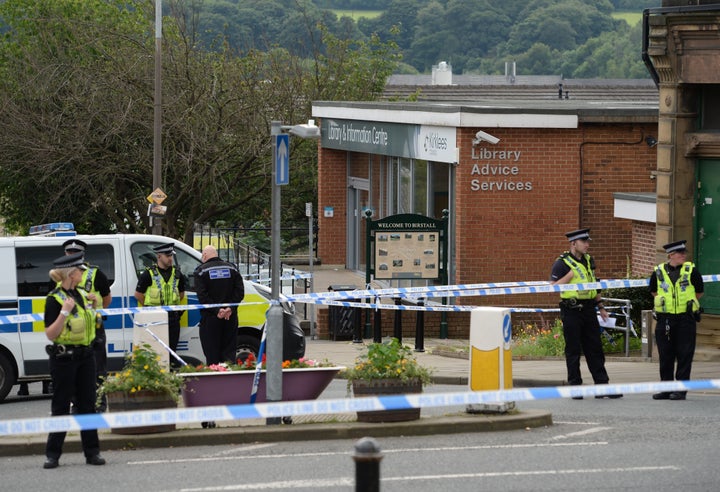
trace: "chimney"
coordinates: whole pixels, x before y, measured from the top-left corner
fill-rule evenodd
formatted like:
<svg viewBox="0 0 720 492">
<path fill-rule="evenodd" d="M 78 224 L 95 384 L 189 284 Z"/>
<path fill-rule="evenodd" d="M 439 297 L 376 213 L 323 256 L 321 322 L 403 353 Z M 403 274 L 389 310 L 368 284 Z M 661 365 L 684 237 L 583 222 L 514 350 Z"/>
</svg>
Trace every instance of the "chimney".
<svg viewBox="0 0 720 492">
<path fill-rule="evenodd" d="M 433 65 L 432 70 L 432 76 L 431 85 L 452 85 L 452 69 L 451 65 L 444 61 L 442 61 L 437 65 Z"/>
</svg>

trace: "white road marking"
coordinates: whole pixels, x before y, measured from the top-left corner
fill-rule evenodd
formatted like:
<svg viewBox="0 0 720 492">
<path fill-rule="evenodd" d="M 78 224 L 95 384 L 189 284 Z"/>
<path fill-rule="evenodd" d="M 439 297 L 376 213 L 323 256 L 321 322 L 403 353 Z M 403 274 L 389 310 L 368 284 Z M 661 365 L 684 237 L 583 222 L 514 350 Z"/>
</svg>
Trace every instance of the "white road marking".
<svg viewBox="0 0 720 492">
<path fill-rule="evenodd" d="M 381 478 L 381 482 L 403 482 L 416 481 L 464 479 L 493 478 L 532 476 L 596 474 L 619 473 L 654 472 L 663 471 L 679 471 L 681 467 L 671 466 L 648 466 L 644 467 L 577 469 L 559 470 L 540 470 L 468 473 L 434 475 L 385 477 Z M 349 477 L 337 477 L 339 478 L 311 480 L 313 479 L 270 482 L 248 484 L 248 483 L 219 486 L 180 489 L 180 492 L 205 492 L 228 491 L 261 490 L 290 490 L 300 488 L 326 488 L 349 487 L 355 486 L 354 479 Z"/>
<path fill-rule="evenodd" d="M 567 439 L 573 437 L 577 437 L 584 436 L 601 432 L 612 429 L 611 427 L 596 427 L 588 429 L 567 434 L 555 436 L 552 438 L 556 440 L 559 439 Z"/>
<path fill-rule="evenodd" d="M 171 464 L 198 462 L 225 461 L 244 460 L 267 459 L 299 458 L 344 455 L 350 454 L 349 450 L 348 452 L 322 452 L 300 453 L 272 454 L 233 456 L 200 457 L 190 458 L 159 460 L 129 461 L 127 465 L 148 465 Z M 382 454 L 430 452 L 463 451 L 498 449 L 540 448 L 555 447 L 582 446 L 588 446 L 607 445 L 608 443 L 604 441 L 597 441 L 593 442 L 573 443 L 542 443 L 494 445 L 462 446 L 435 447 L 433 448 L 413 448 L 383 449 Z"/>
<path fill-rule="evenodd" d="M 276 443 L 269 443 L 265 444 L 259 444 L 247 446 L 238 446 L 216 453 L 212 453 L 204 455 L 203 458 L 209 458 L 234 454 L 252 452 L 256 450 L 276 446 Z"/>
</svg>

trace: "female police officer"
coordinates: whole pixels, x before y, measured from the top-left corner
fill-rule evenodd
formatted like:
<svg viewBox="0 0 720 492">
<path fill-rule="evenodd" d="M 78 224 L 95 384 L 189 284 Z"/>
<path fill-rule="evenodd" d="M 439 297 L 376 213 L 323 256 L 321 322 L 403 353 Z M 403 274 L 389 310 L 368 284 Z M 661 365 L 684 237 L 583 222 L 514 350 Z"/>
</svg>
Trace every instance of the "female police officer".
<svg viewBox="0 0 720 492">
<path fill-rule="evenodd" d="M 94 309 L 95 295 L 86 294 L 76 288 L 82 277 L 82 271 L 86 268 L 83 262 L 83 253 L 78 253 L 57 258 L 54 262 L 55 268 L 50 271 L 50 277 L 60 284 L 47 295 L 44 320 L 46 337 L 54 343 L 47 347 L 50 358 L 50 372 L 54 387 L 51 408 L 51 415 L 68 415 L 73 397 L 79 414 L 95 413 L 96 388 L 95 375 L 95 361 L 92 345 L 95 338 L 96 314 Z M 99 455 L 99 441 L 96 429 L 81 431 L 82 446 L 87 464 L 96 465 L 105 465 L 105 460 Z M 46 458 L 43 468 L 50 469 L 58 467 L 66 432 L 49 433 L 46 448 Z"/>
</svg>

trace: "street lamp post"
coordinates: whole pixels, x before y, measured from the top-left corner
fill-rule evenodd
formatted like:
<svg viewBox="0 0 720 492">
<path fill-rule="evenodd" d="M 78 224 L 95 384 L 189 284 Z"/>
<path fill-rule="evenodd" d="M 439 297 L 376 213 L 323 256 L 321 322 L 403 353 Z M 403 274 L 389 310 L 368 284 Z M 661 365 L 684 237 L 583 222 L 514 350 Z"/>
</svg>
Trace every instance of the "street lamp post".
<svg viewBox="0 0 720 492">
<path fill-rule="evenodd" d="M 157 190 L 161 185 L 161 174 L 162 152 L 161 138 L 162 126 L 162 84 L 161 80 L 162 70 L 162 0 L 156 0 L 155 5 L 155 69 L 154 92 L 154 140 L 153 163 L 153 190 Z M 151 216 L 150 218 L 152 233 L 158 235 L 162 234 L 162 229 L 160 218 Z"/>
<path fill-rule="evenodd" d="M 280 224 L 281 208 L 281 190 L 279 182 L 278 169 L 277 141 L 279 136 L 284 133 L 306 139 L 318 139 L 320 135 L 320 130 L 311 119 L 307 124 L 288 126 L 283 125 L 278 121 L 272 121 L 270 129 L 273 153 L 272 178 L 271 227 L 271 305 L 268 311 L 266 327 L 267 333 L 266 382 L 267 402 L 282 401 L 282 366 L 283 344 L 283 311 L 280 302 L 280 288 L 281 266 L 280 256 L 281 228 Z M 280 417 L 272 417 L 267 419 L 266 424 L 271 425 L 280 423 Z"/>
</svg>

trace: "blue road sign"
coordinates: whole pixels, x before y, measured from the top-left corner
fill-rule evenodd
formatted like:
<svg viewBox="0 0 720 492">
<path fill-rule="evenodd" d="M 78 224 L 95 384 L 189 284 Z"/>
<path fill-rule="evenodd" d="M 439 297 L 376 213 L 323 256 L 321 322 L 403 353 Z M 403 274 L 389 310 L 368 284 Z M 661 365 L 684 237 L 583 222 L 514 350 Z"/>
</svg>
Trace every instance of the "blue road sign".
<svg viewBox="0 0 720 492">
<path fill-rule="evenodd" d="M 289 184 L 289 135 L 285 134 L 276 135 L 274 158 L 275 156 L 275 185 L 285 185 Z"/>
</svg>

